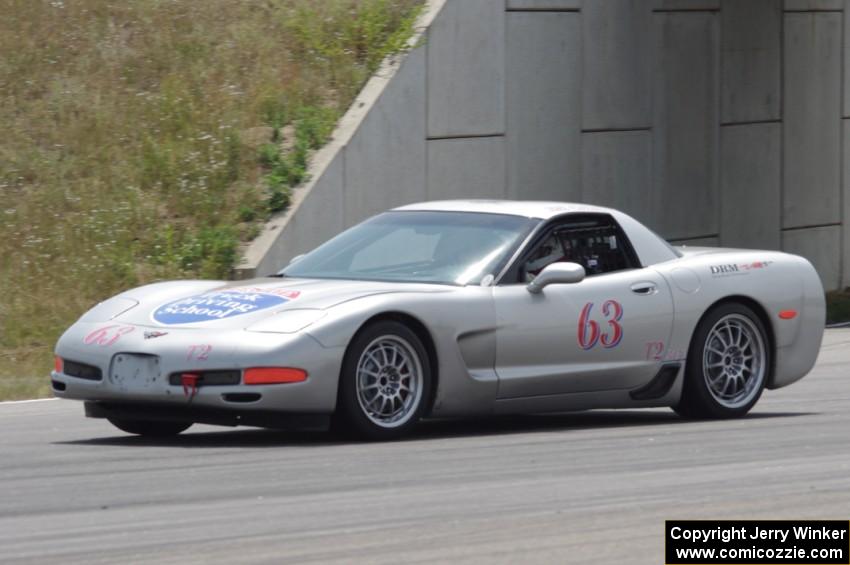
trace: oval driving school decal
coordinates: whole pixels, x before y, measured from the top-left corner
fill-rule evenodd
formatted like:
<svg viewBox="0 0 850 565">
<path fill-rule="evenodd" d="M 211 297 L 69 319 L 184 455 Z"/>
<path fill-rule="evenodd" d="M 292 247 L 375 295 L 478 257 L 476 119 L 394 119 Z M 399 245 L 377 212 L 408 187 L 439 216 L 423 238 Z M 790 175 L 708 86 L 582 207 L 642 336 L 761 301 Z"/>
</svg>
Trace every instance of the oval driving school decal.
<svg viewBox="0 0 850 565">
<path fill-rule="evenodd" d="M 225 319 L 283 305 L 299 296 L 301 292 L 277 288 L 236 287 L 223 290 L 213 291 L 164 304 L 154 312 L 153 319 L 161 324 L 172 325 L 194 323 Z"/>
</svg>

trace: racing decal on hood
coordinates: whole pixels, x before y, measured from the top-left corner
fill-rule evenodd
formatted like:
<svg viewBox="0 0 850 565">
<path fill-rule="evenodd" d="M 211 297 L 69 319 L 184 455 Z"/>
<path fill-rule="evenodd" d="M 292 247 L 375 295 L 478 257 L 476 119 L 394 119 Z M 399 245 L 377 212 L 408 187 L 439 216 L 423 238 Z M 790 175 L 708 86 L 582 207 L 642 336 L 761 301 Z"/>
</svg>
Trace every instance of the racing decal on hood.
<svg viewBox="0 0 850 565">
<path fill-rule="evenodd" d="M 213 291 L 167 303 L 159 307 L 153 314 L 153 319 L 160 324 L 171 325 L 194 323 L 225 319 L 283 305 L 299 296 L 301 292 L 277 288 L 243 287 L 235 287 L 222 290 Z"/>
</svg>

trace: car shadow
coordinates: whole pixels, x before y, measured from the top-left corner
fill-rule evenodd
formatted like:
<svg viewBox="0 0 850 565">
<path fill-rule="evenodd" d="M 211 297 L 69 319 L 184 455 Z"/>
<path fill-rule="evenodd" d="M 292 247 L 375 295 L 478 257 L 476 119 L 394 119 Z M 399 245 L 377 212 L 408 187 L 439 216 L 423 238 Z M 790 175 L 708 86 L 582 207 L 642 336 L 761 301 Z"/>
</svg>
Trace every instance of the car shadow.
<svg viewBox="0 0 850 565">
<path fill-rule="evenodd" d="M 420 423 L 407 437 L 395 441 L 400 443 L 468 437 L 495 436 L 524 433 L 555 432 L 562 433 L 586 430 L 622 427 L 627 428 L 661 426 L 683 426 L 705 424 L 705 421 L 682 419 L 673 412 L 629 410 L 600 410 L 596 411 L 535 415 L 492 416 L 475 418 L 431 420 Z M 349 439 L 340 434 L 322 431 L 287 431 L 252 428 L 222 428 L 222 431 L 188 431 L 178 436 L 167 438 L 150 438 L 128 435 L 113 436 L 78 440 L 52 442 L 57 445 L 146 446 L 185 448 L 205 448 L 284 447 L 288 446 L 321 447 L 336 445 L 353 445 L 364 442 Z M 814 412 L 756 412 L 745 416 L 746 420 L 799 417 L 818 414 Z"/>
<path fill-rule="evenodd" d="M 629 428 L 666 425 L 685 426 L 697 424 L 705 424 L 708 420 L 691 420 L 682 418 L 672 411 L 646 410 L 594 410 L 592 411 L 550 414 L 498 416 L 474 420 L 450 420 L 430 421 L 418 427 L 406 440 L 468 436 L 495 435 L 552 431 L 561 432 L 623 427 Z M 817 414 L 810 412 L 759 412 L 749 414 L 743 419 L 750 420 L 804 416 Z"/>
</svg>

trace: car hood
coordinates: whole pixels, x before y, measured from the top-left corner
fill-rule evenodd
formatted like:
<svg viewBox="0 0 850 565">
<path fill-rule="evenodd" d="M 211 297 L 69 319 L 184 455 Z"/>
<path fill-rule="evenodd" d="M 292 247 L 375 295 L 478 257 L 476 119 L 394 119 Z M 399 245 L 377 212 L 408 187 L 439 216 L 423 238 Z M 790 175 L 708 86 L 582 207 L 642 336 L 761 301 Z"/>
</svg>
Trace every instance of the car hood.
<svg viewBox="0 0 850 565">
<path fill-rule="evenodd" d="M 123 323 L 155 327 L 186 328 L 244 328 L 262 319 L 288 311 L 311 309 L 325 310 L 339 304 L 364 297 L 390 293 L 426 293 L 449 292 L 454 287 L 431 284 L 277 278 L 262 278 L 244 281 L 178 281 L 153 284 L 128 291 L 112 299 L 115 305 L 112 311 L 124 309 L 121 313 L 115 312 L 111 319 Z"/>
</svg>

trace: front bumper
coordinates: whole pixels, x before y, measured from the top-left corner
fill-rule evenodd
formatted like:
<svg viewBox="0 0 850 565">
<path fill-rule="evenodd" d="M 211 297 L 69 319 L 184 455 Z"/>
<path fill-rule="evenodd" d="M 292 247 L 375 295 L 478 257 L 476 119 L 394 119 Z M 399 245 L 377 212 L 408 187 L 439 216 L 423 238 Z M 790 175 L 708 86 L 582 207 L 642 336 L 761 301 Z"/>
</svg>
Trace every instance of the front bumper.
<svg viewBox="0 0 850 565">
<path fill-rule="evenodd" d="M 206 410 L 245 413 L 331 414 L 335 409 L 338 381 L 344 348 L 326 348 L 306 333 L 293 334 L 252 333 L 241 330 L 208 332 L 169 329 L 168 334 L 154 339 L 144 338 L 144 328 L 138 327 L 113 343 L 102 345 L 85 343 L 85 337 L 104 324 L 77 324 L 61 337 L 55 354 L 62 359 L 95 367 L 102 373 L 100 379 L 80 378 L 56 370 L 51 373 L 52 388 L 56 397 L 96 402 L 116 406 L 157 406 L 192 413 Z M 250 367 L 292 367 L 304 370 L 309 374 L 305 382 L 261 385 L 230 384 L 210 386 L 201 382 L 195 391 L 186 391 L 181 385 L 170 382 L 173 374 L 213 371 L 240 371 Z M 140 371 L 145 374 L 119 376 L 114 366 L 117 359 L 128 356 L 154 358 L 156 370 Z M 207 352 L 199 356 L 198 351 Z"/>
</svg>

